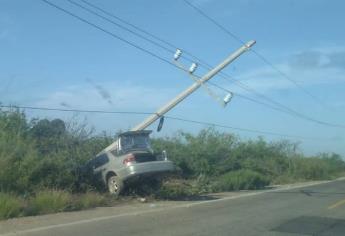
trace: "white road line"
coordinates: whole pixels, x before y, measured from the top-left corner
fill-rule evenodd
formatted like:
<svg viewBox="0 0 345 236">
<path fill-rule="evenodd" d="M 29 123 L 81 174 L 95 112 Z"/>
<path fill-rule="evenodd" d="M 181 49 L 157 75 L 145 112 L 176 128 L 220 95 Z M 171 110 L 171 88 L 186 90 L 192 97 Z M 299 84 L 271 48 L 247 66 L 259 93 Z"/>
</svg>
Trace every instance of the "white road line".
<svg viewBox="0 0 345 236">
<path fill-rule="evenodd" d="M 207 204 L 224 201 L 235 199 L 252 196 L 264 194 L 264 193 L 277 192 L 287 190 L 295 189 L 323 184 L 337 181 L 343 179 L 343 178 L 331 181 L 327 181 L 308 183 L 301 185 L 293 186 L 289 185 L 278 189 L 269 190 L 265 190 L 257 192 L 246 193 L 239 195 L 222 198 L 218 199 L 192 203 L 174 206 L 164 207 L 157 209 L 141 211 L 137 212 L 127 213 L 116 215 L 95 218 L 83 220 L 67 223 L 53 225 L 40 227 L 19 231 L 2 234 L 0 235 L 4 236 L 8 236 L 19 235 L 27 233 L 32 233 L 47 230 L 64 227 L 72 226 L 82 224 L 106 220 L 129 216 L 137 216 L 137 215 L 153 213 L 171 209 L 187 208 L 199 205 Z"/>
</svg>

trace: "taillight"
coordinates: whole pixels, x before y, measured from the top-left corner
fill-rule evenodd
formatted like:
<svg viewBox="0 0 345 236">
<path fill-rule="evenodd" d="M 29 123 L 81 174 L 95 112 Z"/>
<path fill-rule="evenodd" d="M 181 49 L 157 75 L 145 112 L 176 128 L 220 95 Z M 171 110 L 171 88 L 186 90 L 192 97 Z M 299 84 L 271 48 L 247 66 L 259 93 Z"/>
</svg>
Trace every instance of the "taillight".
<svg viewBox="0 0 345 236">
<path fill-rule="evenodd" d="M 132 154 L 128 154 L 128 156 L 127 154 L 124 160 L 123 159 L 123 164 L 126 165 L 128 165 L 136 161 L 135 158 L 136 157 Z"/>
</svg>

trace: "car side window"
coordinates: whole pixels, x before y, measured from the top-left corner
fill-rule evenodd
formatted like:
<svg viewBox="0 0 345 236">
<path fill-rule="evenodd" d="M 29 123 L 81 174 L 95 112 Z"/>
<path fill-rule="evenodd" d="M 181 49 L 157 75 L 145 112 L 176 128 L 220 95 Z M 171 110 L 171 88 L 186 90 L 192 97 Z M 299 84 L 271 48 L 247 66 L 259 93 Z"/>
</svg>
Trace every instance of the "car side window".
<svg viewBox="0 0 345 236">
<path fill-rule="evenodd" d="M 94 168 L 97 168 L 109 162 L 109 159 L 107 155 L 106 154 L 102 154 L 102 155 L 96 157 L 93 164 Z"/>
<path fill-rule="evenodd" d="M 110 151 L 111 153 L 114 157 L 118 157 L 118 155 L 117 150 L 112 150 Z"/>
</svg>

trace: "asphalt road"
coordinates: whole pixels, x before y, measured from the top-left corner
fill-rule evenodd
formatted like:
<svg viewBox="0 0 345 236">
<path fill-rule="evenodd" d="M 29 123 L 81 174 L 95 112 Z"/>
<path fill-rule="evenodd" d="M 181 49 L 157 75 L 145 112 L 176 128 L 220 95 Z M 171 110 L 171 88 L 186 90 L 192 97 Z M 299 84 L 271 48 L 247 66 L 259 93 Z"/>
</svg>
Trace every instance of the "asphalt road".
<svg viewBox="0 0 345 236">
<path fill-rule="evenodd" d="M 286 188 L 268 191 L 242 192 L 214 200 L 187 202 L 164 202 L 160 205 L 149 203 L 136 206 L 128 206 L 120 211 L 115 209 L 113 213 L 108 211 L 103 213 L 104 209 L 80 213 L 52 215 L 48 217 L 34 218 L 29 220 L 21 219 L 0 224 L 0 232 L 10 235 L 16 234 L 25 235 L 69 235 L 73 236 L 104 235 L 223 235 L 345 235 L 345 180 L 340 180 L 311 186 Z M 73 220 L 73 214 L 86 214 L 81 218 Z M 11 224 L 16 226 L 5 228 L 6 224 Z M 27 226 L 21 229 L 21 224 Z M 50 218 L 46 222 L 43 220 Z"/>
</svg>

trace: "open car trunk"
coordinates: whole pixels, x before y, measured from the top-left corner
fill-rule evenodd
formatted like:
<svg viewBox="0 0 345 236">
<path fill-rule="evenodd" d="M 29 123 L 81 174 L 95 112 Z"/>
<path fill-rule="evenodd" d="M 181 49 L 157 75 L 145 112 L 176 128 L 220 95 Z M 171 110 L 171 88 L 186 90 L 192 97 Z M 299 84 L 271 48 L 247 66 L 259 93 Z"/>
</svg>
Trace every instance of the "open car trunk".
<svg viewBox="0 0 345 236">
<path fill-rule="evenodd" d="M 157 161 L 157 157 L 153 154 L 151 153 L 133 153 L 135 157 L 136 162 L 138 163 L 149 162 L 153 161 Z"/>
</svg>

